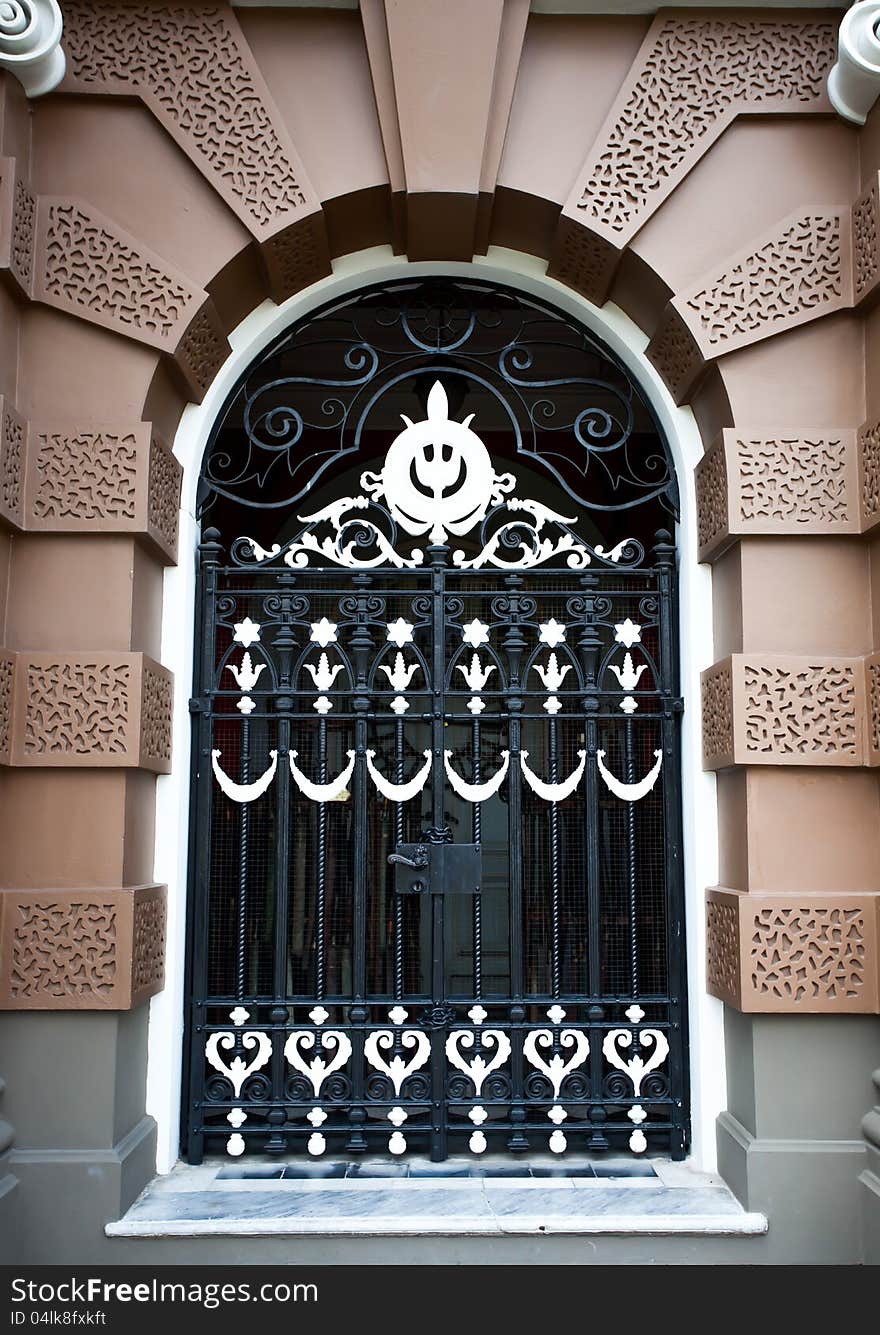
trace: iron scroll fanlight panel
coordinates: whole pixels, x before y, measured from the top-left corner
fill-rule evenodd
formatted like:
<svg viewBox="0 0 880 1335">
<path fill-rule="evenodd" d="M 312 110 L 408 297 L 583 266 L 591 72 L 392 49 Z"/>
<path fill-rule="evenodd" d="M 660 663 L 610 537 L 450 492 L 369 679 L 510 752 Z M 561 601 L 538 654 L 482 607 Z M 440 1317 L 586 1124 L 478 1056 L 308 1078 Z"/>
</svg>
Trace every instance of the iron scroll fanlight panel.
<svg viewBox="0 0 880 1335">
<path fill-rule="evenodd" d="M 196 713 L 202 755 L 213 752 L 196 785 L 212 834 L 196 866 L 195 898 L 202 901 L 202 943 L 195 941 L 192 1003 L 190 1151 L 338 1154 L 514 1150 L 684 1150 L 687 1132 L 678 904 L 673 548 L 661 540 L 650 559 L 637 541 L 610 552 L 584 541 L 559 510 L 496 545 L 494 565 L 480 554 L 517 512 L 506 507 L 526 490 L 448 448 L 455 422 L 442 378 L 425 388 L 434 410 L 404 426 L 413 492 L 394 488 L 402 473 L 367 473 L 366 502 L 346 524 L 376 515 L 389 548 L 378 554 L 368 526 L 342 540 L 344 509 L 311 519 L 277 547 L 239 540 L 227 565 L 212 534 L 203 545 L 204 711 Z M 481 850 L 480 892 L 466 895 L 448 885 L 444 848 Z M 425 848 L 431 868 L 420 891 L 398 893 L 388 857 Z M 497 882 L 499 819 L 509 834 L 508 883 L 502 897 Z M 464 986 L 448 947 L 467 936 L 471 974 Z M 497 927 L 499 899 L 504 897 L 508 938 Z M 438 459 L 446 474 L 438 488 L 430 471 Z"/>
</svg>

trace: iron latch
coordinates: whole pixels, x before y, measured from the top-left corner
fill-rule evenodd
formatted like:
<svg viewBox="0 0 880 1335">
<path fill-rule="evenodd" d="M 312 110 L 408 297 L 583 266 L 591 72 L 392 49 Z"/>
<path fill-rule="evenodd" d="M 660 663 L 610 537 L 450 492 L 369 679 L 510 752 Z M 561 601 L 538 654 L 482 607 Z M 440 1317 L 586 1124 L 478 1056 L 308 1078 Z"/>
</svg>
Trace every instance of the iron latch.
<svg viewBox="0 0 880 1335">
<path fill-rule="evenodd" d="M 481 846 L 474 844 L 419 844 L 399 844 L 394 853 L 389 855 L 388 861 L 395 869 L 395 892 L 400 895 L 423 894 L 479 894 L 481 890 Z"/>
</svg>

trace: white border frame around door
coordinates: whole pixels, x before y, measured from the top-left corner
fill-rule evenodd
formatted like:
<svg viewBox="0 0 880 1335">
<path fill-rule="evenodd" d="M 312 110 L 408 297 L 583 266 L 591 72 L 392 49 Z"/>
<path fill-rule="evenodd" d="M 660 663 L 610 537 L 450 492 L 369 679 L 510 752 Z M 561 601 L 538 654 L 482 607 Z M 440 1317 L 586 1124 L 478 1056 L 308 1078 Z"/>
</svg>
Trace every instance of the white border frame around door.
<svg viewBox="0 0 880 1335">
<path fill-rule="evenodd" d="M 154 879 L 169 886 L 165 989 L 150 1002 L 147 1108 L 158 1124 L 158 1172 L 167 1173 L 179 1157 L 190 774 L 190 720 L 188 705 L 192 683 L 194 632 L 195 553 L 198 538 L 195 499 L 201 462 L 213 424 L 238 377 L 263 349 L 299 318 L 328 301 L 369 284 L 410 276 L 482 277 L 552 302 L 597 335 L 626 365 L 655 410 L 673 453 L 681 499 L 681 517 L 677 535 L 680 563 L 681 686 L 685 702 L 682 742 L 682 784 L 692 1141 L 690 1160 L 699 1171 L 716 1169 L 715 1119 L 726 1103 L 722 1004 L 706 993 L 704 888 L 717 882 L 718 841 L 714 775 L 702 771 L 698 673 L 712 662 L 711 568 L 698 565 L 694 469 L 704 451 L 692 410 L 678 407 L 644 353 L 648 338 L 619 308 L 609 303 L 600 309 L 546 275 L 546 264 L 532 256 L 494 247 L 471 263 L 411 263 L 393 255 L 389 246 L 351 254 L 334 263 L 332 275 L 303 290 L 280 306 L 267 300 L 246 317 L 228 337 L 232 351 L 199 405 L 187 405 L 176 434 L 173 452 L 183 467 L 178 566 L 167 568 L 164 577 L 161 661 L 175 674 L 172 773 L 158 777 Z"/>
</svg>

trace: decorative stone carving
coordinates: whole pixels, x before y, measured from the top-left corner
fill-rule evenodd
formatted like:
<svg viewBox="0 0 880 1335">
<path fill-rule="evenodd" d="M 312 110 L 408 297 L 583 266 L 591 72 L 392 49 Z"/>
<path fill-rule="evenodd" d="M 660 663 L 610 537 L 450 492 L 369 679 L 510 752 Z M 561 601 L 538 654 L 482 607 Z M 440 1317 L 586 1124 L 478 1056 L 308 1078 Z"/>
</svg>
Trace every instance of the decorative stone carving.
<svg viewBox="0 0 880 1335">
<path fill-rule="evenodd" d="M 115 3 L 70 2 L 64 8 L 69 70 L 64 89 L 81 93 L 139 95 L 195 165 L 254 235 L 262 241 L 305 215 L 319 212 L 319 205 L 257 65 L 231 9 Z M 310 282 L 329 270 L 326 261 L 323 269 L 311 275 Z"/>
<path fill-rule="evenodd" d="M 36 521 L 77 521 L 91 526 L 95 521 L 134 520 L 136 511 L 137 473 L 137 440 L 134 434 L 105 431 L 72 433 L 42 432 L 36 434 L 34 442 L 33 480 L 29 508 Z"/>
<path fill-rule="evenodd" d="M 69 755 L 73 757 L 103 756 L 111 758 L 125 754 L 130 745 L 130 704 L 131 666 L 128 662 L 48 660 L 27 663 L 24 750 L 30 756 Z"/>
<path fill-rule="evenodd" d="M 12 724 L 13 690 L 15 663 L 14 655 L 6 651 L 0 650 L 0 764 L 8 764 Z"/>
<path fill-rule="evenodd" d="M 15 159 L 8 157 L 0 157 L 0 268 L 8 272 L 24 296 L 30 296 L 32 287 L 36 216 L 36 205 L 34 197 L 19 173 Z"/>
<path fill-rule="evenodd" d="M 142 756 L 165 768 L 170 766 L 171 750 L 173 686 L 171 676 L 164 672 L 158 672 L 145 665 L 143 676 L 143 685 L 141 719 L 141 738 Z"/>
<path fill-rule="evenodd" d="M 762 654 L 735 654 L 703 673 L 704 723 L 704 766 L 715 770 L 731 764 L 860 765 L 865 763 L 864 737 L 866 706 L 863 660 Z M 725 750 L 726 734 L 714 720 L 720 716 L 727 727 L 726 703 L 721 706 L 715 674 L 730 673 L 732 709 L 732 750 Z"/>
<path fill-rule="evenodd" d="M 736 441 L 739 478 L 739 519 L 749 531 L 778 531 L 792 524 L 809 531 L 849 527 L 850 498 L 847 485 L 848 464 L 854 463 L 854 457 L 847 458 L 847 443 L 840 437 L 745 439 Z"/>
<path fill-rule="evenodd" d="M 323 214 L 314 214 L 287 227 L 263 243 L 262 254 L 273 299 L 280 303 L 320 277 L 330 272 L 330 260 Z"/>
<path fill-rule="evenodd" d="M 859 483 L 862 531 L 869 531 L 880 521 L 880 421 L 864 423 L 858 433 L 858 453 Z"/>
<path fill-rule="evenodd" d="M 687 324 L 673 306 L 669 305 L 646 350 L 646 356 L 660 374 L 677 404 L 684 403 L 696 385 L 706 365 L 700 349 Z"/>
<path fill-rule="evenodd" d="M 727 464 L 725 454 L 725 443 L 723 435 L 719 435 L 706 451 L 695 470 L 699 556 L 702 561 L 729 536 Z"/>
<path fill-rule="evenodd" d="M 870 765 L 880 766 L 880 653 L 868 655 L 865 661 L 867 703 L 868 713 L 868 757 Z"/>
<path fill-rule="evenodd" d="M 621 253 L 612 243 L 579 221 L 574 221 L 563 214 L 560 218 L 552 254 L 548 267 L 548 276 L 556 279 L 600 305 L 605 302 Z"/>
<path fill-rule="evenodd" d="M 854 277 L 854 297 L 856 302 L 861 301 L 874 287 L 880 274 L 880 255 L 878 251 L 878 236 L 880 229 L 878 213 L 878 177 L 875 173 L 873 181 L 856 202 L 852 211 L 853 257 Z"/>
<path fill-rule="evenodd" d="M 801 429 L 797 432 L 766 434 L 725 429 L 713 443 L 696 470 L 700 560 L 718 557 L 735 539 L 746 534 L 857 533 L 860 529 L 857 500 L 858 476 L 855 432 L 848 428 L 837 431 Z"/>
<path fill-rule="evenodd" d="M 880 4 L 875 0 L 862 0 L 851 7 L 841 21 L 838 37 L 838 58 L 828 76 L 828 94 L 834 109 L 845 119 L 862 126 L 880 91 L 880 38 L 876 32 L 880 19 Z"/>
<path fill-rule="evenodd" d="M 877 1013 L 880 1008 L 878 989 L 878 914 L 880 894 L 868 892 L 783 893 L 743 892 L 717 887 L 707 891 L 708 991 L 744 1012 Z"/>
<path fill-rule="evenodd" d="M 622 247 L 687 174 L 737 114 L 744 111 L 798 113 L 824 108 L 824 78 L 834 59 L 836 32 L 833 23 L 808 19 L 693 17 L 680 14 L 662 16 L 653 22 L 630 73 L 608 115 L 565 207 L 565 213 Z"/>
<path fill-rule="evenodd" d="M 5 519 L 17 529 L 23 526 L 23 503 L 25 456 L 25 425 L 11 405 L 0 395 L 0 518 Z"/>
<path fill-rule="evenodd" d="M 161 349 L 171 349 L 192 317 L 205 301 L 205 293 L 191 286 L 185 277 L 97 211 L 72 200 L 40 196 L 38 208 L 38 254 L 34 285 L 35 298 Z"/>
<path fill-rule="evenodd" d="M 0 890 L 0 1010 L 117 1010 L 134 1008 L 162 988 L 164 972 L 165 924 L 165 887 L 152 885 L 119 889 L 85 890 Z"/>
<path fill-rule="evenodd" d="M 172 559 L 176 558 L 182 472 L 182 467 L 172 453 L 157 436 L 154 432 L 151 436 L 149 455 L 147 525 L 150 532 L 163 546 Z"/>
<path fill-rule="evenodd" d="M 21 652 L 16 657 L 13 722 L 9 761 L 12 765 L 137 767 L 165 773 L 170 767 L 171 673 L 141 653 L 123 652 L 112 655 L 75 655 Z"/>
<path fill-rule="evenodd" d="M 60 44 L 62 33 L 62 16 L 57 0 L 4 0 L 0 7 L 0 69 L 6 69 L 18 79 L 28 97 L 36 97 L 52 91 L 61 81 L 65 72 L 65 56 Z"/>
<path fill-rule="evenodd" d="M 852 304 L 849 212 L 835 211 L 788 216 L 739 254 L 722 273 L 707 275 L 688 292 L 677 296 L 673 303 L 688 325 L 704 356 L 718 356 Z"/>
<path fill-rule="evenodd" d="M 772 755 L 777 760 L 784 756 L 803 757 L 816 754 L 826 757 L 856 756 L 860 750 L 856 692 L 857 670 L 854 664 L 813 663 L 805 661 L 798 665 L 745 661 L 743 671 L 745 740 L 748 753 Z"/>
<path fill-rule="evenodd" d="M 135 995 L 144 998 L 162 990 L 164 983 L 166 929 L 166 899 L 164 886 L 145 887 L 135 895 L 132 952 L 132 988 Z"/>
<path fill-rule="evenodd" d="M 227 338 L 221 327 L 212 303 L 208 302 L 195 316 L 184 332 L 175 352 L 175 360 L 194 398 L 199 402 L 231 350 Z"/>
<path fill-rule="evenodd" d="M 739 998 L 739 962 L 740 958 L 739 919 L 736 908 L 732 903 L 714 901 L 710 896 L 707 902 L 707 988 L 710 993 L 736 1006 Z"/>
<path fill-rule="evenodd" d="M 732 673 L 729 659 L 701 674 L 701 705 L 704 766 L 708 768 L 720 768 L 733 763 L 733 722 Z"/>
</svg>

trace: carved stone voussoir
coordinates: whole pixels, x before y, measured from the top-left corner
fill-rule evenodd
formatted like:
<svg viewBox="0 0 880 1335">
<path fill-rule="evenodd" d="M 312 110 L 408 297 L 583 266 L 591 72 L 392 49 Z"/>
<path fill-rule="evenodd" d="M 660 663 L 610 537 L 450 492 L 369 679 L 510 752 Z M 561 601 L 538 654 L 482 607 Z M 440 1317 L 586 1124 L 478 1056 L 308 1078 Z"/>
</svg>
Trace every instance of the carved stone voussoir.
<svg viewBox="0 0 880 1335">
<path fill-rule="evenodd" d="M 677 295 L 672 303 L 687 323 L 704 358 L 717 357 L 852 305 L 851 221 L 849 208 L 788 215 L 729 261 L 725 269 L 705 275 L 689 291 Z"/>
<path fill-rule="evenodd" d="M 15 664 L 9 763 L 15 766 L 64 767 L 122 767 L 164 772 L 170 770 L 172 677 L 169 671 L 140 652 L 69 654 L 47 652 L 18 652 Z"/>
<path fill-rule="evenodd" d="M 199 403 L 231 350 L 229 344 L 212 301 L 208 300 L 202 306 L 183 332 L 174 352 L 174 360 L 193 399 Z"/>
<path fill-rule="evenodd" d="M 173 351 L 187 326 L 206 300 L 206 294 L 136 238 L 83 201 L 74 198 L 41 196 L 38 201 L 36 255 L 33 295 L 35 299 L 161 350 Z"/>
<path fill-rule="evenodd" d="M 93 0 L 65 0 L 64 13 L 68 74 L 62 89 L 76 93 L 138 95 L 222 198 L 259 240 L 271 235 L 284 223 L 316 209 L 316 197 L 256 62 L 231 9 L 224 6 L 208 7 L 97 2 Z"/>
<path fill-rule="evenodd" d="M 878 977 L 878 925 L 880 921 L 880 894 L 840 892 L 744 892 L 716 887 L 707 890 L 707 990 L 738 1010 L 749 1013 L 877 1013 L 880 1009 L 880 981 Z"/>
<path fill-rule="evenodd" d="M 581 218 L 574 219 L 561 215 L 558 224 L 556 236 L 548 267 L 548 276 L 556 279 L 600 306 L 606 301 L 622 252 Z"/>
<path fill-rule="evenodd" d="M 671 303 L 666 308 L 663 317 L 646 350 L 646 355 L 662 377 L 677 404 L 682 405 L 694 390 L 704 371 L 707 363 L 686 321 Z"/>
<path fill-rule="evenodd" d="M 865 762 L 866 702 L 864 659 L 737 653 L 702 674 L 704 749 L 704 767 L 717 770 L 733 765 L 863 766 Z"/>
<path fill-rule="evenodd" d="M 158 885 L 102 889 L 0 890 L 0 1010 L 126 1010 L 135 1008 L 163 988 L 166 929 L 166 887 Z"/>
<path fill-rule="evenodd" d="M 263 241 L 261 250 L 272 297 L 278 304 L 331 272 L 329 249 L 323 212 L 317 210 L 310 215 L 288 225 Z"/>
<path fill-rule="evenodd" d="M 130 533 L 141 536 L 165 563 L 175 561 L 181 472 L 179 464 L 148 423 L 72 425 L 31 422 L 28 433 L 25 527 L 28 531 Z"/>
<path fill-rule="evenodd" d="M 738 428 L 721 432 L 697 467 L 696 478 L 700 561 L 719 556 L 731 542 L 744 535 L 805 534 L 855 534 L 860 532 L 856 438 L 853 429 L 801 428 L 790 432 L 753 430 Z"/>
<path fill-rule="evenodd" d="M 809 17 L 698 15 L 679 12 L 658 16 L 648 32 L 637 57 L 599 133 L 564 210 L 567 215 L 580 218 L 620 246 L 628 242 L 740 112 L 808 113 L 827 109 L 825 78 L 836 57 L 837 24 Z"/>
</svg>

